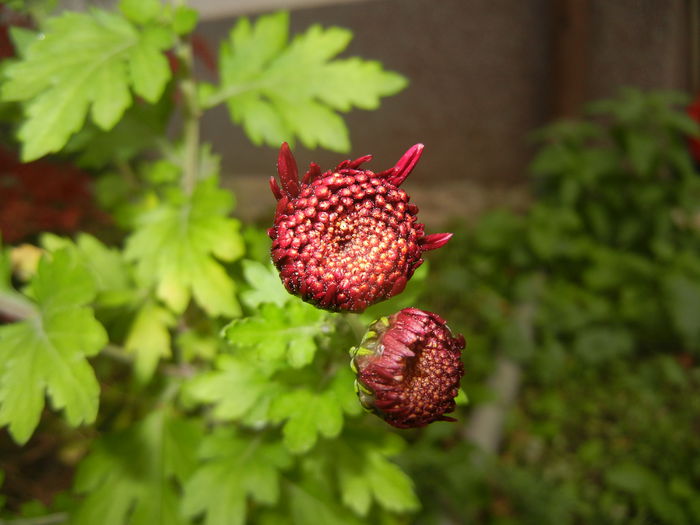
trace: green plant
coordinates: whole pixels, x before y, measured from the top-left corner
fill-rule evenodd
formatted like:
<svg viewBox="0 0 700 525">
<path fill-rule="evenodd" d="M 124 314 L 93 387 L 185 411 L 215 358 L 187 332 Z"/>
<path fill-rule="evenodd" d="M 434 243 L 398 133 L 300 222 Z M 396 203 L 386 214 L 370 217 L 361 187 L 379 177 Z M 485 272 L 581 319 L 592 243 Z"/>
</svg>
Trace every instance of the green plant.
<svg viewBox="0 0 700 525">
<path fill-rule="evenodd" d="M 354 107 L 376 109 L 380 98 L 402 90 L 407 80 L 372 61 L 333 58 L 350 42 L 349 30 L 315 26 L 289 40 L 287 13 L 240 19 L 220 48 L 218 85 L 201 82 L 195 76 L 192 37 L 198 14 L 182 3 L 164 4 L 157 0 L 121 0 L 118 11 L 67 12 L 38 19 L 39 31 L 11 30 L 18 57 L 3 63 L 0 96 L 26 162 L 55 152 L 95 172 L 97 197 L 124 232 L 123 244 L 116 231 L 105 232 L 117 241 L 110 245 L 85 232 L 68 239 L 47 233 L 39 237 L 39 249 L 21 251 L 7 246 L 0 253 L 0 310 L 9 322 L 0 327 L 0 420 L 16 443 L 30 447 L 43 436 L 66 453 L 63 461 L 77 469 L 73 488 L 47 508 L 22 501 L 9 501 L 4 515 L 29 517 L 49 513 L 45 520 L 90 525 L 156 524 L 317 523 L 403 522 L 419 505 L 410 479 L 391 459 L 403 449 L 405 440 L 360 413 L 347 354 L 367 319 L 408 305 L 415 291 L 374 307 L 358 319 L 317 310 L 286 293 L 270 262 L 262 232 L 229 216 L 234 206 L 233 196 L 219 187 L 217 158 L 200 140 L 201 113 L 222 104 L 255 144 L 274 144 L 297 139 L 307 146 L 349 151 L 348 132 L 339 113 Z M 175 110 L 182 112 L 182 133 L 172 142 L 165 140 L 165 128 Z M 10 254 L 23 260 L 24 274 L 13 271 Z M 426 272 L 418 271 L 412 286 L 419 286 Z"/>
<path fill-rule="evenodd" d="M 482 218 L 464 242 L 448 248 L 452 253 L 434 277 L 444 283 L 433 289 L 450 300 L 472 303 L 474 329 L 495 338 L 494 343 L 516 359 L 541 361 L 543 369 L 556 365 L 565 347 L 593 364 L 620 355 L 700 350 L 700 320 L 691 313 L 700 302 L 700 260 L 696 255 L 700 246 L 697 219 L 700 208 L 700 183 L 687 150 L 687 136 L 699 133 L 698 124 L 675 107 L 686 98 L 674 93 L 644 93 L 628 88 L 618 98 L 591 105 L 592 119 L 555 123 L 534 135 L 543 145 L 532 164 L 535 181 L 535 200 L 525 216 L 498 209 Z M 453 282 L 462 283 L 456 291 Z"/>
<path fill-rule="evenodd" d="M 700 179 L 689 155 L 687 138 L 700 134 L 699 126 L 679 108 L 687 99 L 679 94 L 625 89 L 614 99 L 594 103 L 586 119 L 556 123 L 534 134 L 541 146 L 531 165 L 535 180 L 532 205 L 524 215 L 497 209 L 458 233 L 465 242 L 449 245 L 435 258 L 426 291 L 434 307 L 450 316 L 456 328 L 472 335 L 465 358 L 472 404 L 478 404 L 493 395 L 478 387 L 494 365 L 489 355 L 507 355 L 525 371 L 520 396 L 505 428 L 503 449 L 497 458 L 483 458 L 449 428 L 431 428 L 412 447 L 406 462 L 415 479 L 431 481 L 418 486 L 423 501 L 436 505 L 418 518 L 432 523 L 440 515 L 483 523 L 695 523 L 698 519 L 697 423 L 700 412 L 694 394 L 698 381 L 700 278 Z"/>
</svg>

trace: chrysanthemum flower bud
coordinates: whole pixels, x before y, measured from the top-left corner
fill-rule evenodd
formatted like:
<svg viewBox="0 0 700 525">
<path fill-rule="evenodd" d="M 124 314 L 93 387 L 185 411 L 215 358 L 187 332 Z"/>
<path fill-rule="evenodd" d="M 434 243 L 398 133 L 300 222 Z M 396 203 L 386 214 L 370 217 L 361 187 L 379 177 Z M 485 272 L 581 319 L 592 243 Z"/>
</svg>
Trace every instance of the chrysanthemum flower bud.
<svg viewBox="0 0 700 525">
<path fill-rule="evenodd" d="M 444 415 L 455 410 L 455 401 L 464 369 L 461 360 L 461 351 L 466 347 L 463 335 L 454 337 L 443 319 L 436 314 L 413 308 L 407 308 L 387 318 L 382 318 L 372 323 L 361 344 L 351 350 L 353 370 L 357 373 L 356 389 L 360 401 L 364 408 L 376 414 L 393 426 L 400 428 L 422 427 L 434 421 L 456 421 Z"/>
<path fill-rule="evenodd" d="M 295 159 L 285 142 L 281 148 L 277 167 L 281 185 L 271 176 L 270 186 L 278 202 L 273 227 L 267 232 L 273 241 L 271 255 L 286 288 L 289 292 L 318 307 L 333 311 L 361 312 L 369 305 L 389 298 L 401 292 L 410 278 L 423 261 L 422 252 L 442 247 L 451 237 L 450 233 L 424 235 L 424 225 L 416 221 L 418 208 L 409 202 L 409 196 L 399 186 L 410 173 L 422 154 L 423 144 L 418 144 L 409 149 L 394 167 L 380 173 L 359 169 L 371 156 L 341 162 L 335 169 L 324 172 L 314 163 L 299 181 Z"/>
</svg>

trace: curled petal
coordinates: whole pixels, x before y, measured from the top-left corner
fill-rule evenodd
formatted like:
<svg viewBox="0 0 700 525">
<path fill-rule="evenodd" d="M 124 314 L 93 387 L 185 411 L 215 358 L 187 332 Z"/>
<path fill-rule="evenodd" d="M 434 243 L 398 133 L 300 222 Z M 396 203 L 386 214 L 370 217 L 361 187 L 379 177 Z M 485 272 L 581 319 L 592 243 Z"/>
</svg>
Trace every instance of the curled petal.
<svg viewBox="0 0 700 525">
<path fill-rule="evenodd" d="M 454 233 L 438 233 L 428 235 L 422 238 L 419 242 L 423 251 L 427 251 L 437 249 L 443 246 L 450 240 Z"/>
<path fill-rule="evenodd" d="M 347 166 L 348 168 L 355 169 L 359 167 L 362 164 L 371 160 L 372 159 L 372 155 L 366 155 L 349 162 Z"/>
<path fill-rule="evenodd" d="M 408 308 L 372 323 L 359 346 L 351 350 L 352 367 L 356 374 L 356 389 L 361 405 L 397 428 L 410 428 L 421 427 L 435 421 L 455 421 L 446 415 L 455 409 L 459 386 L 464 370 L 461 360 L 461 353 L 465 346 L 463 335 L 453 336 L 443 319 L 434 313 Z"/>
</svg>

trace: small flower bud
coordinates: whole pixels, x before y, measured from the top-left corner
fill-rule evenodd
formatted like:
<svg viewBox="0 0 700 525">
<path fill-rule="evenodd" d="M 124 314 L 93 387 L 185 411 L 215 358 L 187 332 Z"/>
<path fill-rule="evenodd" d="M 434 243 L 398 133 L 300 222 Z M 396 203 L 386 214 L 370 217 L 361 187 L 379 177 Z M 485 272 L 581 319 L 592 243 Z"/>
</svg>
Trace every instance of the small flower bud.
<svg viewBox="0 0 700 525">
<path fill-rule="evenodd" d="M 460 354 L 466 345 L 462 335 L 454 337 L 443 319 L 436 314 L 413 308 L 407 308 L 387 318 L 382 318 L 371 324 L 360 345 L 351 350 L 352 366 L 357 375 L 356 389 L 361 405 L 394 426 L 400 428 L 422 427 L 434 421 L 455 421 L 444 415 L 456 409 L 454 398 L 458 395 L 460 382 L 464 372 Z"/>
</svg>

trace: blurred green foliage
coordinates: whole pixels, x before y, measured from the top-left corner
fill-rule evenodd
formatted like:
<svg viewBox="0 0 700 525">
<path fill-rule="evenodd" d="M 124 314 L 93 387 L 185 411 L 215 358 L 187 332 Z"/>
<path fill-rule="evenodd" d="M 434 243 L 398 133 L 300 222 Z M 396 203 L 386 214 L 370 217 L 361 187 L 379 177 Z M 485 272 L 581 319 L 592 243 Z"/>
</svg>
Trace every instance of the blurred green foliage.
<svg viewBox="0 0 700 525">
<path fill-rule="evenodd" d="M 405 292 L 358 315 L 339 316 L 314 309 L 286 293 L 269 261 L 269 241 L 263 230 L 229 217 L 235 198 L 220 188 L 218 159 L 193 131 L 201 112 L 221 104 L 255 144 L 294 140 L 345 152 L 350 144 L 342 114 L 352 108 L 376 109 L 379 99 L 403 89 L 406 79 L 370 60 L 336 58 L 352 36 L 346 29 L 313 27 L 290 40 L 288 15 L 281 13 L 238 22 L 221 48 L 219 85 L 197 82 L 190 33 L 198 21 L 194 10 L 153 0 L 121 0 L 118 12 L 52 13 L 53 1 L 10 2 L 35 16 L 40 30 L 11 32 L 19 56 L 0 65 L 2 116 L 26 160 L 56 151 L 96 174 L 96 198 L 124 232 L 109 232 L 116 242 L 81 233 L 72 239 L 40 235 L 41 263 L 24 277 L 13 273 L 8 249 L 0 248 L 0 301 L 25 313 L 0 327 L 0 421 L 16 444 L 5 443 L 9 465 L 30 449 L 75 472 L 72 488 L 49 487 L 50 506 L 17 494 L 0 497 L 1 518 L 82 525 L 231 524 L 482 524 L 700 523 L 700 314 L 700 180 L 687 151 L 686 137 L 700 133 L 698 125 L 680 110 L 686 99 L 676 93 L 625 91 L 616 98 L 594 104 L 586 120 L 554 124 L 534 135 L 542 146 L 531 167 L 535 178 L 533 204 L 525 215 L 497 209 L 470 227 L 458 227 L 455 239 L 417 272 Z M 498 455 L 486 456 L 466 440 L 467 408 L 458 408 L 460 423 L 398 433 L 359 410 L 346 353 L 372 319 L 415 304 L 436 310 L 467 337 L 465 389 L 474 408 L 494 399 L 485 383 L 498 357 L 506 356 L 521 366 L 524 379 Z M 176 105 L 183 106 L 185 131 L 172 142 L 162 138 Z M 3 489 L 35 475 L 44 483 L 43 463 L 24 472 L 0 472 Z"/>
<path fill-rule="evenodd" d="M 70 238 L 39 232 L 36 245 L 0 248 L 0 426 L 8 428 L 0 441 L 3 493 L 0 522 L 90 525 L 233 525 L 247 523 L 351 525 L 363 522 L 399 524 L 420 507 L 411 478 L 392 460 L 403 450 L 404 440 L 381 421 L 362 412 L 354 390 L 348 352 L 364 328 L 357 316 L 343 317 L 313 308 L 287 293 L 269 259 L 270 241 L 264 231 L 231 217 L 236 199 L 221 187 L 219 159 L 198 137 L 201 113 L 222 104 L 255 144 L 295 141 L 345 152 L 351 145 L 343 114 L 354 108 L 377 109 L 380 99 L 404 89 L 407 79 L 372 60 L 338 57 L 353 37 L 348 29 L 314 26 L 292 37 L 287 12 L 237 20 L 221 50 L 217 84 L 201 83 L 195 74 L 197 13 L 184 5 L 151 0 L 121 0 L 114 11 L 94 8 L 81 12 L 53 12 L 49 1 L 11 3 L 34 16 L 37 30 L 10 31 L 16 55 L 0 63 L 1 142 L 13 145 L 25 162 L 53 153 L 95 174 L 95 196 L 115 227 Z M 177 110 L 183 116 L 169 137 L 165 131 Z M 23 259 L 23 273 L 14 268 L 17 255 Z"/>
<path fill-rule="evenodd" d="M 700 403 L 697 398 L 700 374 L 700 180 L 687 149 L 687 137 L 699 133 L 698 125 L 681 111 L 686 98 L 678 94 L 625 89 L 615 98 L 593 104 L 586 120 L 556 123 L 534 134 L 541 147 L 532 164 L 534 195 L 531 209 L 525 215 L 496 209 L 470 227 L 462 226 L 454 241 L 435 257 L 426 288 L 430 302 L 468 336 L 465 385 L 475 405 L 494 396 L 481 385 L 501 354 L 519 363 L 524 372 L 523 385 L 513 413 L 508 416 L 503 448 L 498 457 L 486 457 L 466 443 L 458 432 L 434 428 L 418 438 L 406 460 L 427 506 L 423 515 L 426 523 L 441 523 L 439 516 L 447 516 L 453 523 L 534 524 L 647 523 L 683 524 L 700 522 Z"/>
</svg>

